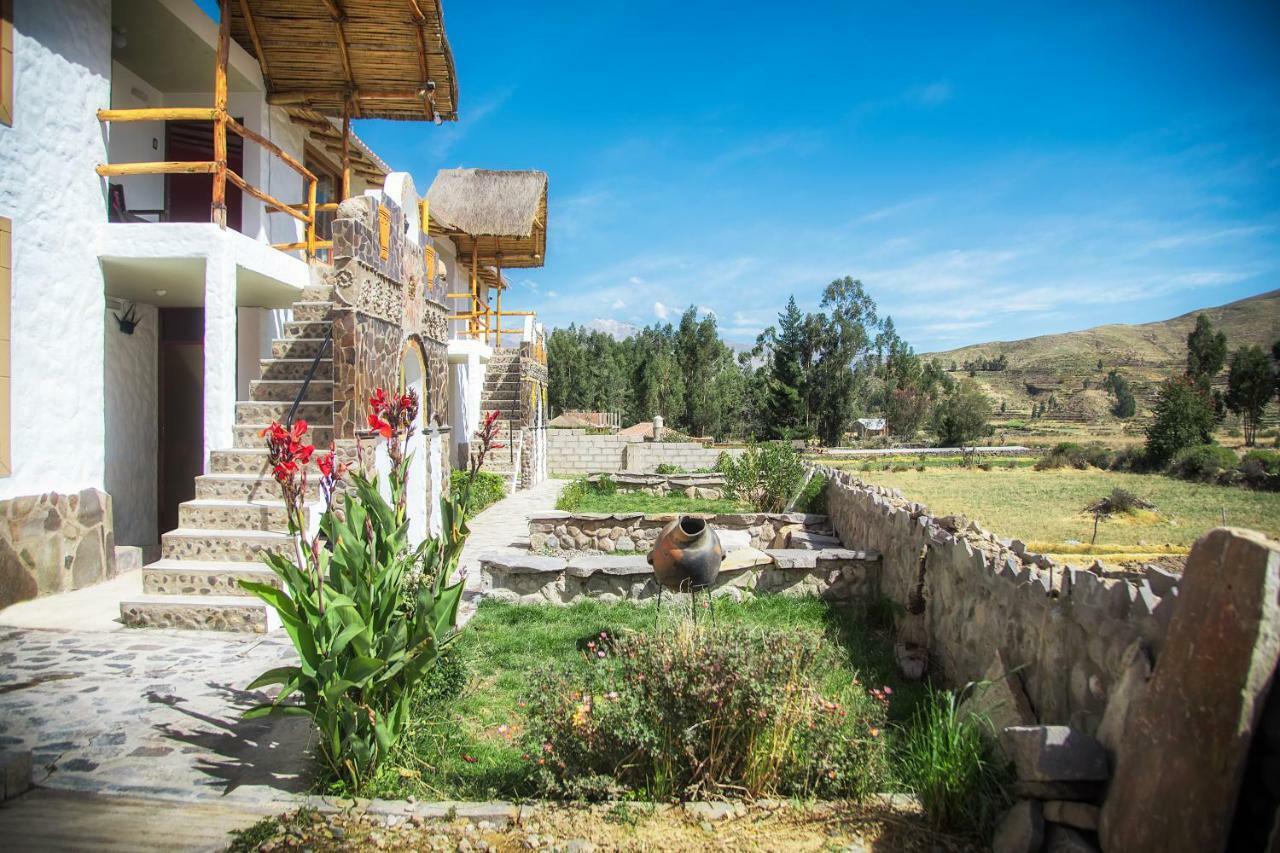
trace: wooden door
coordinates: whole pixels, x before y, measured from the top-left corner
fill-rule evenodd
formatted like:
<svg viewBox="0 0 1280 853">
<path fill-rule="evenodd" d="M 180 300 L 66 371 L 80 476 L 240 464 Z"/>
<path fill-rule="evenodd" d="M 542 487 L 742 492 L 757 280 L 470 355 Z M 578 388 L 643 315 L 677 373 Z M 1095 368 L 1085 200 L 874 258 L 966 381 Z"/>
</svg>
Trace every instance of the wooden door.
<svg viewBox="0 0 1280 853">
<path fill-rule="evenodd" d="M 203 470 L 204 358 L 204 310 L 200 308 L 161 308 L 160 313 L 159 375 L 158 497 L 159 531 L 164 532 L 178 528 L 178 504 L 194 497 L 194 480 Z"/>
<path fill-rule="evenodd" d="M 166 201 L 167 221 L 199 223 L 211 222 L 212 183 L 214 178 L 209 174 L 172 174 L 166 176 Z M 166 123 L 166 159 L 172 161 L 213 161 L 213 131 L 211 122 L 185 121 L 171 121 Z M 242 191 L 229 181 L 226 188 L 227 225 L 240 231 L 242 220 Z M 227 138 L 228 168 L 243 177 L 243 139 L 228 131 Z"/>
</svg>

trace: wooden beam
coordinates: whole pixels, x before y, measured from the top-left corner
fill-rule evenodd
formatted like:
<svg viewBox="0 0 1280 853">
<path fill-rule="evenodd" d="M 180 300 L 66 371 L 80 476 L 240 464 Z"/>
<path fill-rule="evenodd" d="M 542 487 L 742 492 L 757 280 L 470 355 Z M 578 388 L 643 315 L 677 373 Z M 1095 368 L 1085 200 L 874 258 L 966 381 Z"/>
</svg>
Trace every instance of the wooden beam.
<svg viewBox="0 0 1280 853">
<path fill-rule="evenodd" d="M 306 252 L 308 259 L 314 258 L 316 253 L 316 217 L 317 179 L 313 175 L 308 182 L 308 205 L 306 227 Z"/>
<path fill-rule="evenodd" d="M 338 100 L 350 97 L 366 100 L 416 100 L 420 98 L 419 89 L 364 90 L 352 87 L 347 89 L 324 88 L 312 89 L 284 90 L 271 93 L 265 97 L 269 105 L 298 105 L 315 99 Z"/>
<path fill-rule="evenodd" d="M 246 193 L 278 210 L 287 213 L 300 221 L 307 223 L 306 215 L 294 209 L 255 187 L 249 183 L 232 170 L 226 169 L 226 179 L 237 186 Z"/>
<path fill-rule="evenodd" d="M 269 80 L 270 76 L 266 55 L 263 49 L 249 5 L 249 0 L 238 0 L 249 35 L 260 65 L 263 77 Z"/>
<path fill-rule="evenodd" d="M 139 175 L 216 173 L 217 165 L 214 161 L 151 161 L 151 162 L 120 164 L 110 164 L 100 165 L 95 168 L 97 174 L 104 177 Z"/>
<path fill-rule="evenodd" d="M 229 0 L 220 0 L 220 18 L 215 67 L 214 92 L 214 108 L 218 114 L 214 117 L 213 136 L 214 160 L 218 167 L 213 174 L 211 220 L 226 229 L 227 215 L 225 198 L 227 175 L 227 147 L 226 130 L 228 91 L 227 72 L 230 38 Z"/>
<path fill-rule="evenodd" d="M 254 131 L 249 129 L 232 118 L 228 117 L 226 121 L 228 128 L 242 137 L 252 140 L 278 157 L 286 164 L 308 180 L 315 180 L 316 176 L 301 163 L 274 143 Z"/>
<path fill-rule="evenodd" d="M 217 118 L 217 111 L 213 108 L 147 108 L 143 109 L 99 109 L 96 116 L 100 122 L 166 121 L 174 120 L 197 121 L 211 121 Z"/>
<path fill-rule="evenodd" d="M 303 250 L 307 248 L 307 244 L 304 240 L 300 242 L 284 243 L 272 244 L 272 247 L 278 250 L 287 251 Z M 314 244 L 315 251 L 332 249 L 333 245 L 332 241 L 325 241 L 317 240 Z"/>
</svg>

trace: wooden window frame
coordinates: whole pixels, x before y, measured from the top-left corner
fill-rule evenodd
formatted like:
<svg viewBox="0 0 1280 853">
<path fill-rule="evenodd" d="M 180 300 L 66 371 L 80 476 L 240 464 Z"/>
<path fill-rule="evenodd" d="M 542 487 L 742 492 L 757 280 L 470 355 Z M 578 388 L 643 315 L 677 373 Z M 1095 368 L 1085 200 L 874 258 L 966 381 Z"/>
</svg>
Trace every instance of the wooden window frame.
<svg viewBox="0 0 1280 853">
<path fill-rule="evenodd" d="M 0 122 L 11 127 L 14 122 L 14 68 L 13 5 L 12 0 L 0 0 Z"/>
<path fill-rule="evenodd" d="M 12 281 L 13 256 L 12 223 L 9 218 L 0 217 L 0 477 L 8 477 L 12 474 L 11 385 L 11 349 Z"/>
</svg>

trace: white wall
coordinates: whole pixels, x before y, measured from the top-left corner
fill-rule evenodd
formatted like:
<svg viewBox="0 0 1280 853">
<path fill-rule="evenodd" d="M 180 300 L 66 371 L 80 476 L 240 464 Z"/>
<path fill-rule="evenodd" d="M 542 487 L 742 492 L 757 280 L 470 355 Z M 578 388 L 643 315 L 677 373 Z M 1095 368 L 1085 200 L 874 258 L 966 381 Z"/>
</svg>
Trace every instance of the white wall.
<svg viewBox="0 0 1280 853">
<path fill-rule="evenodd" d="M 105 489 L 112 495 L 116 543 L 120 545 L 150 545 L 159 541 L 157 526 L 158 386 L 158 347 L 159 315 L 155 306 L 138 303 L 135 308 L 139 321 L 132 334 L 123 333 L 114 314 L 125 314 L 120 300 L 108 300 L 105 322 L 106 348 L 106 458 Z"/>
<path fill-rule="evenodd" d="M 163 122 L 123 122 L 110 127 L 109 150 L 110 162 L 119 163 L 159 161 L 165 159 L 165 131 Z M 117 62 L 112 62 L 111 107 L 115 109 L 156 108 L 164 105 L 163 95 L 159 90 Z M 137 175 L 111 178 L 111 182 L 124 186 L 127 206 L 132 209 L 162 209 L 164 205 L 165 175 Z"/>
<path fill-rule="evenodd" d="M 15 118 L 12 127 L 0 125 L 0 214 L 13 219 L 12 353 L 13 475 L 0 480 L 0 498 L 104 486 L 105 395 L 104 390 L 104 296 L 91 223 L 105 220 L 105 188 L 93 168 L 106 160 L 104 133 L 94 113 L 110 101 L 110 17 L 108 0 L 15 0 L 14 15 Z M 26 425 L 28 417 L 39 414 L 38 429 Z"/>
</svg>

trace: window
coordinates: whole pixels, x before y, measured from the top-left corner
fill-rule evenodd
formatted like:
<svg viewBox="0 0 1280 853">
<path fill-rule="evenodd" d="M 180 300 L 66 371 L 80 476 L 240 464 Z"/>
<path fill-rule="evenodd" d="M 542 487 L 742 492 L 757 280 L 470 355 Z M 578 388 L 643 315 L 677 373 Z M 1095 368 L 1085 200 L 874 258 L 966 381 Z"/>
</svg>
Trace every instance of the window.
<svg viewBox="0 0 1280 853">
<path fill-rule="evenodd" d="M 9 219 L 0 217 L 0 478 L 11 475 L 10 389 L 11 381 L 10 350 L 11 330 L 12 240 L 12 225 Z"/>
<path fill-rule="evenodd" d="M 14 93 L 12 0 L 0 0 L 0 122 L 12 126 L 14 113 Z"/>
</svg>

